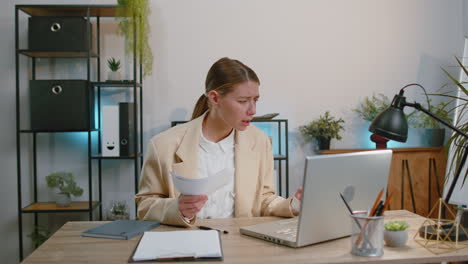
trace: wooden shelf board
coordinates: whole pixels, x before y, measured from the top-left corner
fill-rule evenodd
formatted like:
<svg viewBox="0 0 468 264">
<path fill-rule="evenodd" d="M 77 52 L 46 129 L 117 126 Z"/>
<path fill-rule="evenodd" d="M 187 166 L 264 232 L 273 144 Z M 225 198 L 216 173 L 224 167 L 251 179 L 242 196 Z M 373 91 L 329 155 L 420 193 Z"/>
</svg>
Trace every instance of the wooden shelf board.
<svg viewBox="0 0 468 264">
<path fill-rule="evenodd" d="M 444 147 L 416 147 L 412 148 L 389 148 L 394 152 L 429 152 L 427 151 L 437 152 L 441 151 Z M 333 149 L 329 150 L 318 150 L 317 152 L 321 154 L 331 154 L 348 153 L 362 151 L 367 151 L 380 150 L 378 149 Z"/>
<path fill-rule="evenodd" d="M 286 158 L 286 156 L 284 155 L 274 155 L 274 159 L 277 160 L 285 160 Z"/>
<path fill-rule="evenodd" d="M 78 132 L 93 132 L 100 131 L 97 129 L 79 130 L 59 130 L 61 131 L 53 130 L 37 130 L 23 129 L 25 130 L 20 130 L 20 133 L 61 133 Z"/>
<path fill-rule="evenodd" d="M 138 157 L 140 157 L 143 155 L 140 153 L 138 153 L 137 156 L 133 155 L 129 156 L 110 156 L 94 155 L 90 157 L 93 159 L 134 159 Z"/>
<path fill-rule="evenodd" d="M 55 202 L 42 202 L 34 203 L 26 207 L 21 211 L 25 212 L 29 212 L 48 211 L 84 211 L 89 210 L 89 202 L 87 201 L 82 201 L 78 202 L 72 202 L 70 207 L 58 207 Z M 98 201 L 94 201 L 93 203 L 92 201 L 92 208 L 94 208 L 98 205 Z"/>
<path fill-rule="evenodd" d="M 31 57 L 40 58 L 87 58 L 88 56 L 88 52 L 86 51 L 43 51 L 23 50 L 22 50 L 17 51 L 21 54 Z M 96 58 L 94 57 L 98 57 L 98 56 L 95 52 L 91 52 L 91 57 Z"/>
<path fill-rule="evenodd" d="M 91 17 L 116 17 L 116 10 L 119 8 L 115 5 L 52 5 L 18 5 L 17 7 L 24 12 L 32 16 L 75 16 L 86 17 L 87 13 L 87 8 L 89 8 Z"/>
</svg>

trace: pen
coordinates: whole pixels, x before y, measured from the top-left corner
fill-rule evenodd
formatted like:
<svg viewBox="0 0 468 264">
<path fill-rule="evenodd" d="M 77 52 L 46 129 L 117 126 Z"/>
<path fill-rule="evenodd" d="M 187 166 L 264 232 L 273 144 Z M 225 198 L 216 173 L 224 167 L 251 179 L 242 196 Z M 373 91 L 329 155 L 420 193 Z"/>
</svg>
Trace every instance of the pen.
<svg viewBox="0 0 468 264">
<path fill-rule="evenodd" d="M 213 228 L 206 226 L 197 226 L 199 229 L 204 230 L 215 230 L 221 232 L 225 234 L 226 234 L 230 233 L 226 230 L 222 230 L 214 228 Z"/>
<path fill-rule="evenodd" d="M 383 194 L 384 189 L 382 187 L 382 189 L 379 193 L 378 195 L 368 216 L 374 216 L 375 212 Z"/>
<path fill-rule="evenodd" d="M 385 211 L 386 211 L 389 206 L 390 201 L 392 197 L 392 193 L 391 192 L 385 201 L 382 211 L 380 215 L 383 215 Z"/>
<path fill-rule="evenodd" d="M 381 214 L 383 211 L 384 204 L 383 201 L 380 201 L 374 213 L 375 214 L 371 216 L 381 216 Z"/>
</svg>

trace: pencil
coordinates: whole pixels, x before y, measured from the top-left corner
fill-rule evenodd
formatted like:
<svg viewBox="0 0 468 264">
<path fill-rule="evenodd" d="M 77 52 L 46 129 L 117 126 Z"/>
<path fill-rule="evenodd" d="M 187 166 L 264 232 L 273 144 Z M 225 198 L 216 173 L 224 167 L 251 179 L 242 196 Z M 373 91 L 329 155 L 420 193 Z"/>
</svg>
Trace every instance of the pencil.
<svg viewBox="0 0 468 264">
<path fill-rule="evenodd" d="M 377 197 L 375 201 L 374 202 L 373 207 L 372 207 L 370 212 L 369 212 L 368 216 L 374 216 L 374 215 L 379 203 L 381 200 L 383 194 L 384 188 L 382 188 Z"/>
<path fill-rule="evenodd" d="M 383 208 L 380 214 L 381 215 L 383 215 L 385 211 L 386 211 L 389 206 L 390 201 L 392 197 L 392 193 L 391 192 L 385 201 Z"/>
</svg>

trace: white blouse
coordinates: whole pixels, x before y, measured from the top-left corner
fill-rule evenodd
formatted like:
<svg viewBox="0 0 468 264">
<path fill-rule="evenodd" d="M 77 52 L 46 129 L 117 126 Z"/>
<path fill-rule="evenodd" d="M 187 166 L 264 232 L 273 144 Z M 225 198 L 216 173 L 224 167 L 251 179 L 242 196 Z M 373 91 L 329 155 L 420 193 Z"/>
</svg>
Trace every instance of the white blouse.
<svg viewBox="0 0 468 264">
<path fill-rule="evenodd" d="M 201 134 L 198 152 L 198 177 L 201 178 L 207 177 L 213 175 L 226 168 L 232 168 L 232 175 L 228 175 L 230 179 L 229 183 L 212 193 L 208 195 L 208 199 L 204 206 L 197 214 L 197 218 L 229 218 L 234 217 L 234 196 L 235 198 L 234 188 L 234 128 L 227 137 L 220 141 L 215 143 L 210 141 L 203 136 L 203 131 Z"/>
<path fill-rule="evenodd" d="M 232 168 L 229 183 L 225 185 L 211 194 L 208 195 L 208 200 L 202 208 L 197 214 L 197 217 L 201 219 L 206 218 L 229 218 L 234 217 L 234 199 L 235 195 L 234 188 L 234 175 L 235 171 L 234 160 L 234 128 L 229 135 L 224 139 L 216 143 L 208 140 L 203 136 L 203 132 L 201 133 L 198 151 L 198 177 L 201 178 L 207 177 L 215 174 L 227 168 Z M 293 197 L 291 204 L 291 207 L 293 214 L 298 215 L 300 210 L 300 201 Z"/>
</svg>

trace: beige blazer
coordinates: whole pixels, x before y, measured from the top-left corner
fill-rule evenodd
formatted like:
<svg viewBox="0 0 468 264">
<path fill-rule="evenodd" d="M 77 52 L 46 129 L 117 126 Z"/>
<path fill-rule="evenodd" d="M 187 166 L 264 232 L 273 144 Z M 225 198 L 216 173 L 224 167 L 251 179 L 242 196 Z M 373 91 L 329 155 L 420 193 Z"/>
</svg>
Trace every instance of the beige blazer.
<svg viewBox="0 0 468 264">
<path fill-rule="evenodd" d="M 184 220 L 178 208 L 178 198 L 180 194 L 174 187 L 170 173 L 171 171 L 188 178 L 197 178 L 197 160 L 199 141 L 204 115 L 187 123 L 176 126 L 155 136 L 150 140 L 143 167 L 136 201 L 138 206 L 138 218 L 142 220 L 155 220 L 165 224 L 174 225 L 189 226 L 194 223 L 195 219 L 188 223 Z M 287 199 L 274 195 L 273 172 L 273 158 L 270 140 L 261 130 L 251 124 L 245 131 L 235 131 L 235 198 L 234 213 L 235 217 L 265 216 L 271 215 L 289 217 L 294 216 L 290 207 L 291 198 Z"/>
</svg>

